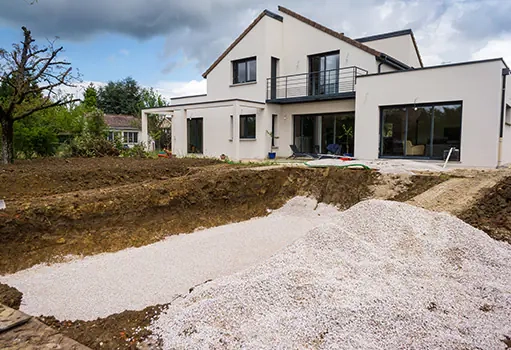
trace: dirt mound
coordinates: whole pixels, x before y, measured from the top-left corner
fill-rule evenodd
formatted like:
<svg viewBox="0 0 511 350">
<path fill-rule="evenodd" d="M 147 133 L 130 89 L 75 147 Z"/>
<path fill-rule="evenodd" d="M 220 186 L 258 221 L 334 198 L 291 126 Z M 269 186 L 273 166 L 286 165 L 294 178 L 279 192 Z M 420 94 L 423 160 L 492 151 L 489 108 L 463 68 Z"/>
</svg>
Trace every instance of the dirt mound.
<svg viewBox="0 0 511 350">
<path fill-rule="evenodd" d="M 411 177 L 409 182 L 405 184 L 405 190 L 399 193 L 390 199 L 396 201 L 405 202 L 414 197 L 445 181 L 451 176 L 443 174 L 438 176 L 424 175 L 415 175 Z"/>
<path fill-rule="evenodd" d="M 486 232 L 494 239 L 506 241 L 511 244 L 511 176 L 505 178 L 496 185 L 485 192 L 481 199 L 476 202 L 473 206 L 459 215 L 460 218 L 470 224 Z"/>
<path fill-rule="evenodd" d="M 41 196 L 127 184 L 150 180 L 180 176 L 196 172 L 201 167 L 212 165 L 223 165 L 219 161 L 208 159 L 139 159 L 112 157 L 102 158 L 46 158 L 23 161 L 19 161 L 12 165 L 0 165 L 0 199 L 5 199 L 9 202 L 23 198 Z"/>
<path fill-rule="evenodd" d="M 224 171 L 210 166 L 188 176 L 100 189 L 68 193 L 25 201 L 19 201 L 9 206 L 0 217 L 0 273 L 13 272 L 43 262 L 51 261 L 55 257 L 76 254 L 90 255 L 102 252 L 116 251 L 129 247 L 136 247 L 152 243 L 172 234 L 191 232 L 199 227 L 211 227 L 245 220 L 258 216 L 266 215 L 266 210 L 280 207 L 289 199 L 298 195 L 313 195 L 321 202 L 338 204 L 343 208 L 347 208 L 370 195 L 370 187 L 376 175 L 372 172 L 356 170 L 284 168 L 257 171 L 248 169 L 228 169 Z"/>
<path fill-rule="evenodd" d="M 93 349 L 138 349 L 138 343 L 152 334 L 148 327 L 152 319 L 158 315 L 166 305 L 155 305 L 139 311 L 126 311 L 112 315 L 106 318 L 99 318 L 93 321 L 59 321 L 54 317 L 38 317 L 41 321 L 55 329 L 64 335 L 77 341 Z"/>
<path fill-rule="evenodd" d="M 388 201 L 369 200 L 358 204 L 333 218 L 329 224 L 318 226 L 293 244 L 263 263 L 237 274 L 218 279 L 198 287 L 188 295 L 172 303 L 151 326 L 154 333 L 161 337 L 164 349 L 187 348 L 269 349 L 280 348 L 334 348 L 342 344 L 345 349 L 445 348 L 496 349 L 505 347 L 504 341 L 509 335 L 509 317 L 511 302 L 508 292 L 511 284 L 511 248 L 506 244 L 492 240 L 484 233 L 447 214 L 430 212 L 410 205 Z"/>
<path fill-rule="evenodd" d="M 21 304 L 22 297 L 22 293 L 17 290 L 16 288 L 8 286 L 8 285 L 0 283 L 0 304 L 3 304 L 11 308 L 18 310 Z"/>
</svg>

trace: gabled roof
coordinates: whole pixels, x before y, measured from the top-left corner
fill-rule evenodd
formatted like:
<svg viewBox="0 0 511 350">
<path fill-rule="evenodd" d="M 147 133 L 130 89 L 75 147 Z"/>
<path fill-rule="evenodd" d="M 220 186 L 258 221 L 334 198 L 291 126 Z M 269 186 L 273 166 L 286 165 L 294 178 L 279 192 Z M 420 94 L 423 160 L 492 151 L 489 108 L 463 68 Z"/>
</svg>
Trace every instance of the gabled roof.
<svg viewBox="0 0 511 350">
<path fill-rule="evenodd" d="M 280 6 L 278 8 L 280 12 L 284 13 L 313 27 L 325 33 L 335 37 L 347 43 L 371 54 L 377 57 L 381 56 L 380 52 L 346 36 L 342 33 L 337 32 L 303 16 L 284 7 Z"/>
<path fill-rule="evenodd" d="M 105 123 L 111 128 L 118 128 L 135 129 L 139 129 L 140 121 L 136 117 L 129 115 L 121 115 L 109 114 L 105 114 L 104 117 Z"/>
<path fill-rule="evenodd" d="M 284 19 L 280 16 L 267 10 L 264 10 L 234 41 L 213 63 L 202 75 L 204 79 L 227 55 L 259 22 L 265 15 L 276 20 L 281 21 Z"/>
<path fill-rule="evenodd" d="M 390 56 L 380 52 L 366 45 L 359 41 L 350 38 L 341 33 L 335 31 L 320 24 L 282 6 L 278 6 L 279 11 L 307 24 L 323 32 L 341 40 L 370 54 L 374 55 L 379 60 L 390 58 L 396 63 L 399 69 L 408 69 L 409 66 L 394 59 Z M 257 24 L 265 16 L 269 17 L 282 22 L 283 21 L 283 17 L 267 10 L 264 10 L 234 41 L 213 63 L 202 75 L 204 79 L 227 55 Z M 418 51 L 412 33 L 412 38 L 418 54 Z M 419 54 L 419 60 L 422 67 L 422 62 Z"/>
<path fill-rule="evenodd" d="M 356 41 L 363 43 L 372 41 L 385 39 L 395 37 L 407 35 L 410 35 L 416 52 L 418 57 L 419 62 L 422 68 L 423 66 L 424 68 L 421 56 L 412 30 L 410 29 L 405 29 L 403 30 L 397 31 L 379 34 L 360 38 L 356 39 Z"/>
</svg>

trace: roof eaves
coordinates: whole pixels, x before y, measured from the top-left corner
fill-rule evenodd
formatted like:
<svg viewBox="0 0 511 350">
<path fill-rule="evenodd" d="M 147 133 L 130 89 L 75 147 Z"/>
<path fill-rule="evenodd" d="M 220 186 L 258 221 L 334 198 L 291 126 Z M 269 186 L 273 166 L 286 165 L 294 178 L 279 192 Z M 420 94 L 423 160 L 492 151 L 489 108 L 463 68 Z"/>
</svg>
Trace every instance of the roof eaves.
<svg viewBox="0 0 511 350">
<path fill-rule="evenodd" d="M 364 37 L 355 39 L 356 41 L 361 42 L 365 42 L 379 40 L 395 37 L 400 36 L 409 35 L 407 34 L 412 34 L 412 30 L 410 29 L 406 29 L 404 30 L 390 32 Z"/>
<path fill-rule="evenodd" d="M 342 33 L 339 33 L 318 23 L 307 18 L 299 14 L 284 7 L 280 6 L 277 9 L 281 12 L 288 15 L 309 25 L 315 28 L 339 39 L 347 43 L 371 54 L 377 57 L 380 57 L 381 53 L 378 51 L 372 48 L 346 36 Z"/>
<path fill-rule="evenodd" d="M 209 73 L 219 64 L 236 45 L 255 27 L 264 16 L 267 16 L 282 22 L 283 20 L 282 16 L 280 16 L 268 10 L 263 10 L 259 15 L 233 42 L 213 63 L 202 75 L 205 79 Z"/>
<path fill-rule="evenodd" d="M 412 31 L 410 33 L 414 47 L 418 57 L 419 62 L 422 68 L 424 67 L 423 63 L 418 47 L 415 37 Z"/>
</svg>

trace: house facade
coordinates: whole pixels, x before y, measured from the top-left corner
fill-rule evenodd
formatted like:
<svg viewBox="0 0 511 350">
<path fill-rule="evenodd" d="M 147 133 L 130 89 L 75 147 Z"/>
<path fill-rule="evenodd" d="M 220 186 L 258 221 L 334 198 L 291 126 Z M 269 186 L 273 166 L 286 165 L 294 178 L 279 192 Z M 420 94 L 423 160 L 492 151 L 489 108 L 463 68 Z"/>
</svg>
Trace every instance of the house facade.
<svg viewBox="0 0 511 350">
<path fill-rule="evenodd" d="M 119 140 L 123 143 L 125 147 L 132 147 L 137 144 L 141 142 L 140 136 L 141 130 L 140 125 L 140 121 L 133 116 L 123 115 L 105 114 L 104 119 L 108 129 L 107 139 L 111 141 Z"/>
<path fill-rule="evenodd" d="M 391 158 L 444 159 L 449 150 L 454 149 L 454 159 L 468 166 L 494 167 L 511 162 L 511 97 L 505 86 L 509 70 L 502 58 L 424 68 L 413 32 L 408 30 L 352 39 L 283 7 L 279 7 L 278 14 L 264 10 L 203 74 L 207 81 L 207 95 L 172 98 L 172 106 L 143 110 L 141 141 L 148 142 L 147 115 L 152 113 L 165 114 L 172 117 L 172 152 L 178 155 L 200 154 L 215 157 L 225 154 L 232 159 L 265 159 L 270 151 L 275 152 L 279 158 L 292 155 L 291 144 L 301 152 L 347 154 L 362 159 Z"/>
</svg>

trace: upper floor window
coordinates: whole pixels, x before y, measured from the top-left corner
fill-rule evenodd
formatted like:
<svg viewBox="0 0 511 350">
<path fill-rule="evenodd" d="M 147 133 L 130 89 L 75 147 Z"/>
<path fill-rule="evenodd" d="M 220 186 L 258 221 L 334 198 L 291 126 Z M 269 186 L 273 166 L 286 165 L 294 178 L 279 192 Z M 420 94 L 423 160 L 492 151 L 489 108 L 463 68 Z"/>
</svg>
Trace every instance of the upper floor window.
<svg viewBox="0 0 511 350">
<path fill-rule="evenodd" d="M 249 82 L 256 82 L 256 57 L 252 57 L 250 58 L 233 61 L 233 84 L 237 84 Z"/>
</svg>

